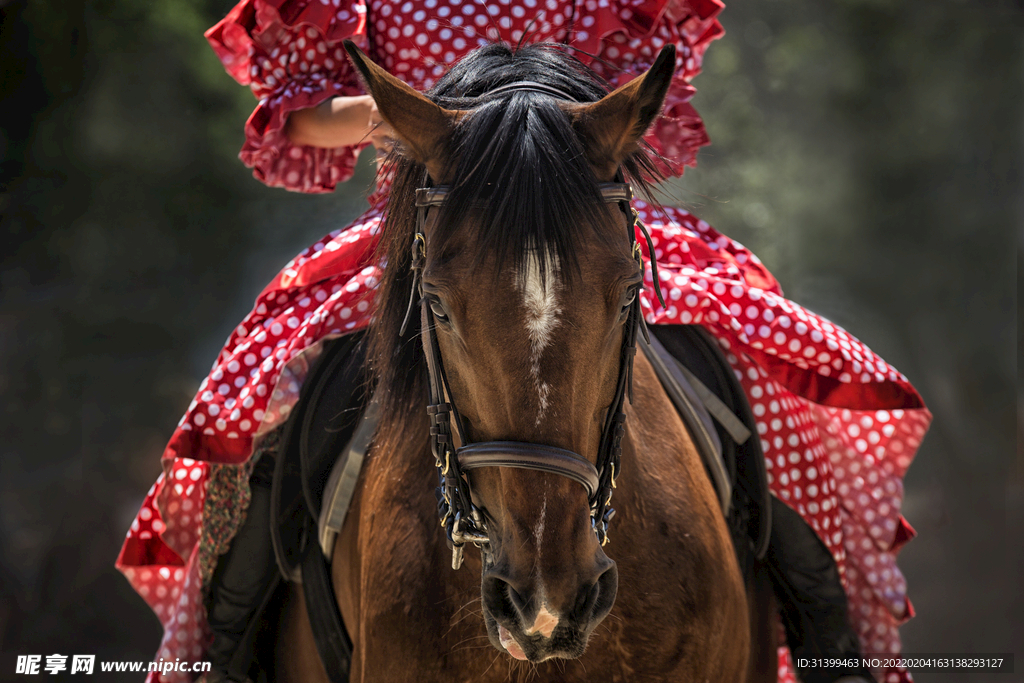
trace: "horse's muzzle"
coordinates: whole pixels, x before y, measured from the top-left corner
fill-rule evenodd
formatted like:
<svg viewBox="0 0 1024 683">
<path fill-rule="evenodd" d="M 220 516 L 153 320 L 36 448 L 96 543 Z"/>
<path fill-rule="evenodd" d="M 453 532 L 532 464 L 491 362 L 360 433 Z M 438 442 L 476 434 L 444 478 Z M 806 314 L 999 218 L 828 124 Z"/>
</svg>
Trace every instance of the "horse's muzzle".
<svg viewBox="0 0 1024 683">
<path fill-rule="evenodd" d="M 494 646 L 518 659 L 526 659 L 534 663 L 553 658 L 576 658 L 582 655 L 592 632 L 610 612 L 615 600 L 618 581 L 616 564 L 602 553 L 590 577 L 572 590 L 553 592 L 537 582 L 535 577 L 521 581 L 493 568 L 485 573 L 482 580 L 482 598 L 489 639 Z"/>
</svg>

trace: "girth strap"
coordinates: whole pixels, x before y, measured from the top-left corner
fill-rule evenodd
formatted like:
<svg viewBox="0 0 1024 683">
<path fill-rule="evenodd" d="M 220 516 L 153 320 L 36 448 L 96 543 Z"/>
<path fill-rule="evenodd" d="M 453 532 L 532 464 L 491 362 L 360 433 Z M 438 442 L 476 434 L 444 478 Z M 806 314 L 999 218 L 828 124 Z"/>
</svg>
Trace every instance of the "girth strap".
<svg viewBox="0 0 1024 683">
<path fill-rule="evenodd" d="M 314 542 L 307 545 L 306 554 L 302 562 L 302 586 L 308 616 L 316 647 L 328 679 L 334 683 L 348 683 L 352 655 L 352 644 L 341 616 L 333 586 L 331 569 L 318 544 Z M 310 517 L 309 523 L 311 527 L 313 522 Z M 310 529 L 314 534 L 316 529 Z"/>
<path fill-rule="evenodd" d="M 362 466 L 376 432 L 380 416 L 380 401 L 375 395 L 364 412 L 348 444 L 336 461 L 331 471 L 323 496 L 323 502 L 318 521 L 318 539 L 325 557 L 331 559 L 336 538 L 343 526 L 359 477 Z"/>
<path fill-rule="evenodd" d="M 561 475 L 578 482 L 585 487 L 589 499 L 593 498 L 600 485 L 599 475 L 594 465 L 581 456 L 571 451 L 541 444 L 506 441 L 490 441 L 470 444 L 457 450 L 458 461 L 463 471 L 485 467 L 495 466 L 537 470 Z"/>
</svg>

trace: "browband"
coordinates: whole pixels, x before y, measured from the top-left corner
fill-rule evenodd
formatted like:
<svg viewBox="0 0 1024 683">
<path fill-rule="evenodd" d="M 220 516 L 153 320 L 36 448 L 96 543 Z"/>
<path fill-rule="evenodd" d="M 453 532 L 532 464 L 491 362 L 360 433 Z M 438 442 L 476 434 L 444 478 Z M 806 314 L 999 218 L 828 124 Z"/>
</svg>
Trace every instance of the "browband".
<svg viewBox="0 0 1024 683">
<path fill-rule="evenodd" d="M 440 206 L 445 201 L 450 190 L 450 186 L 435 186 L 416 189 L 415 205 L 419 207 Z M 610 182 L 599 184 L 599 191 L 604 202 L 629 202 L 633 199 L 632 187 L 627 183 L 619 183 Z"/>
<path fill-rule="evenodd" d="M 532 81 L 521 81 L 502 86 L 493 89 L 475 99 L 490 99 L 496 95 L 512 91 L 520 91 L 535 92 L 548 95 L 558 99 L 578 103 L 580 101 L 555 87 Z"/>
</svg>

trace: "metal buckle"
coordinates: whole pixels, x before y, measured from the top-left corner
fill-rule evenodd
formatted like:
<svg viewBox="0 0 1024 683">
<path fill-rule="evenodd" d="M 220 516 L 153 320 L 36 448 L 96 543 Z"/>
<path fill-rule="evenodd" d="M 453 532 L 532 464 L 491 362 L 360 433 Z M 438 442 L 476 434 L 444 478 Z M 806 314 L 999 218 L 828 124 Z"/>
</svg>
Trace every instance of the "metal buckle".
<svg viewBox="0 0 1024 683">
<path fill-rule="evenodd" d="M 421 232 L 415 233 L 411 249 L 412 249 L 412 255 L 413 267 L 416 268 L 425 258 L 425 235 Z"/>
<path fill-rule="evenodd" d="M 446 198 L 450 188 L 447 186 L 437 186 L 433 187 L 429 187 L 417 188 L 415 196 L 415 204 L 417 207 L 440 206 Z"/>
<path fill-rule="evenodd" d="M 453 570 L 457 570 L 461 568 L 464 558 L 464 548 L 462 544 L 454 543 L 452 549 L 452 566 Z"/>
<path fill-rule="evenodd" d="M 633 197 L 632 187 L 627 183 L 618 183 L 612 182 L 610 183 L 599 183 L 599 191 L 604 201 L 608 203 L 616 202 L 631 201 Z"/>
<path fill-rule="evenodd" d="M 451 536 L 452 544 L 452 569 L 457 570 L 461 567 L 464 557 L 464 545 L 471 542 L 480 549 L 484 556 L 488 553 L 489 538 L 482 528 L 484 523 L 478 509 L 473 506 L 468 520 L 463 517 L 461 512 L 456 512 Z M 463 529 L 463 522 L 467 523 Z"/>
</svg>

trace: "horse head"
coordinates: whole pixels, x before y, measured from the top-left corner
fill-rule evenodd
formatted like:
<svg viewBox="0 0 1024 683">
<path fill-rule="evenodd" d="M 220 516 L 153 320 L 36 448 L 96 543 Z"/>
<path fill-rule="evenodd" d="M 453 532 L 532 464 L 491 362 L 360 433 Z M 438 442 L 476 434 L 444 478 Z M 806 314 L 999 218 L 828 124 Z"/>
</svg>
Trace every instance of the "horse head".
<svg viewBox="0 0 1024 683">
<path fill-rule="evenodd" d="M 638 144 L 660 110 L 675 67 L 674 49 L 666 48 L 647 72 L 609 94 L 566 53 L 544 46 L 486 46 L 456 65 L 427 95 L 416 92 L 349 44 L 349 52 L 380 112 L 399 138 L 393 165 L 394 183 L 383 241 L 388 264 L 380 298 L 380 316 L 393 334 L 400 318 L 410 325 L 404 340 L 392 341 L 383 356 L 393 375 L 414 373 L 411 353 L 436 353 L 435 401 L 453 411 L 452 447 L 464 449 L 471 444 L 519 444 L 496 466 L 465 467 L 445 462 L 444 442 L 435 452 L 441 469 L 457 471 L 449 493 L 465 496 L 476 538 L 448 522 L 454 543 L 478 541 L 484 556 L 482 578 L 483 612 L 491 644 L 518 659 L 574 658 L 583 654 L 592 631 L 612 610 L 618 584 L 616 564 L 602 549 L 607 494 L 616 474 L 599 456 L 610 431 L 622 428 L 608 417 L 627 387 L 630 339 L 641 323 L 638 302 L 644 274 L 627 201 L 608 201 L 601 184 L 621 180 L 622 168 L 634 182 L 651 169 Z M 521 465 L 530 450 L 565 454 L 568 471 L 591 471 L 569 456 L 588 462 L 600 480 L 595 492 L 585 476 Z M 414 189 L 443 188 L 443 201 L 422 201 L 416 211 Z M 426 341 L 418 350 L 417 328 Z"/>
</svg>

